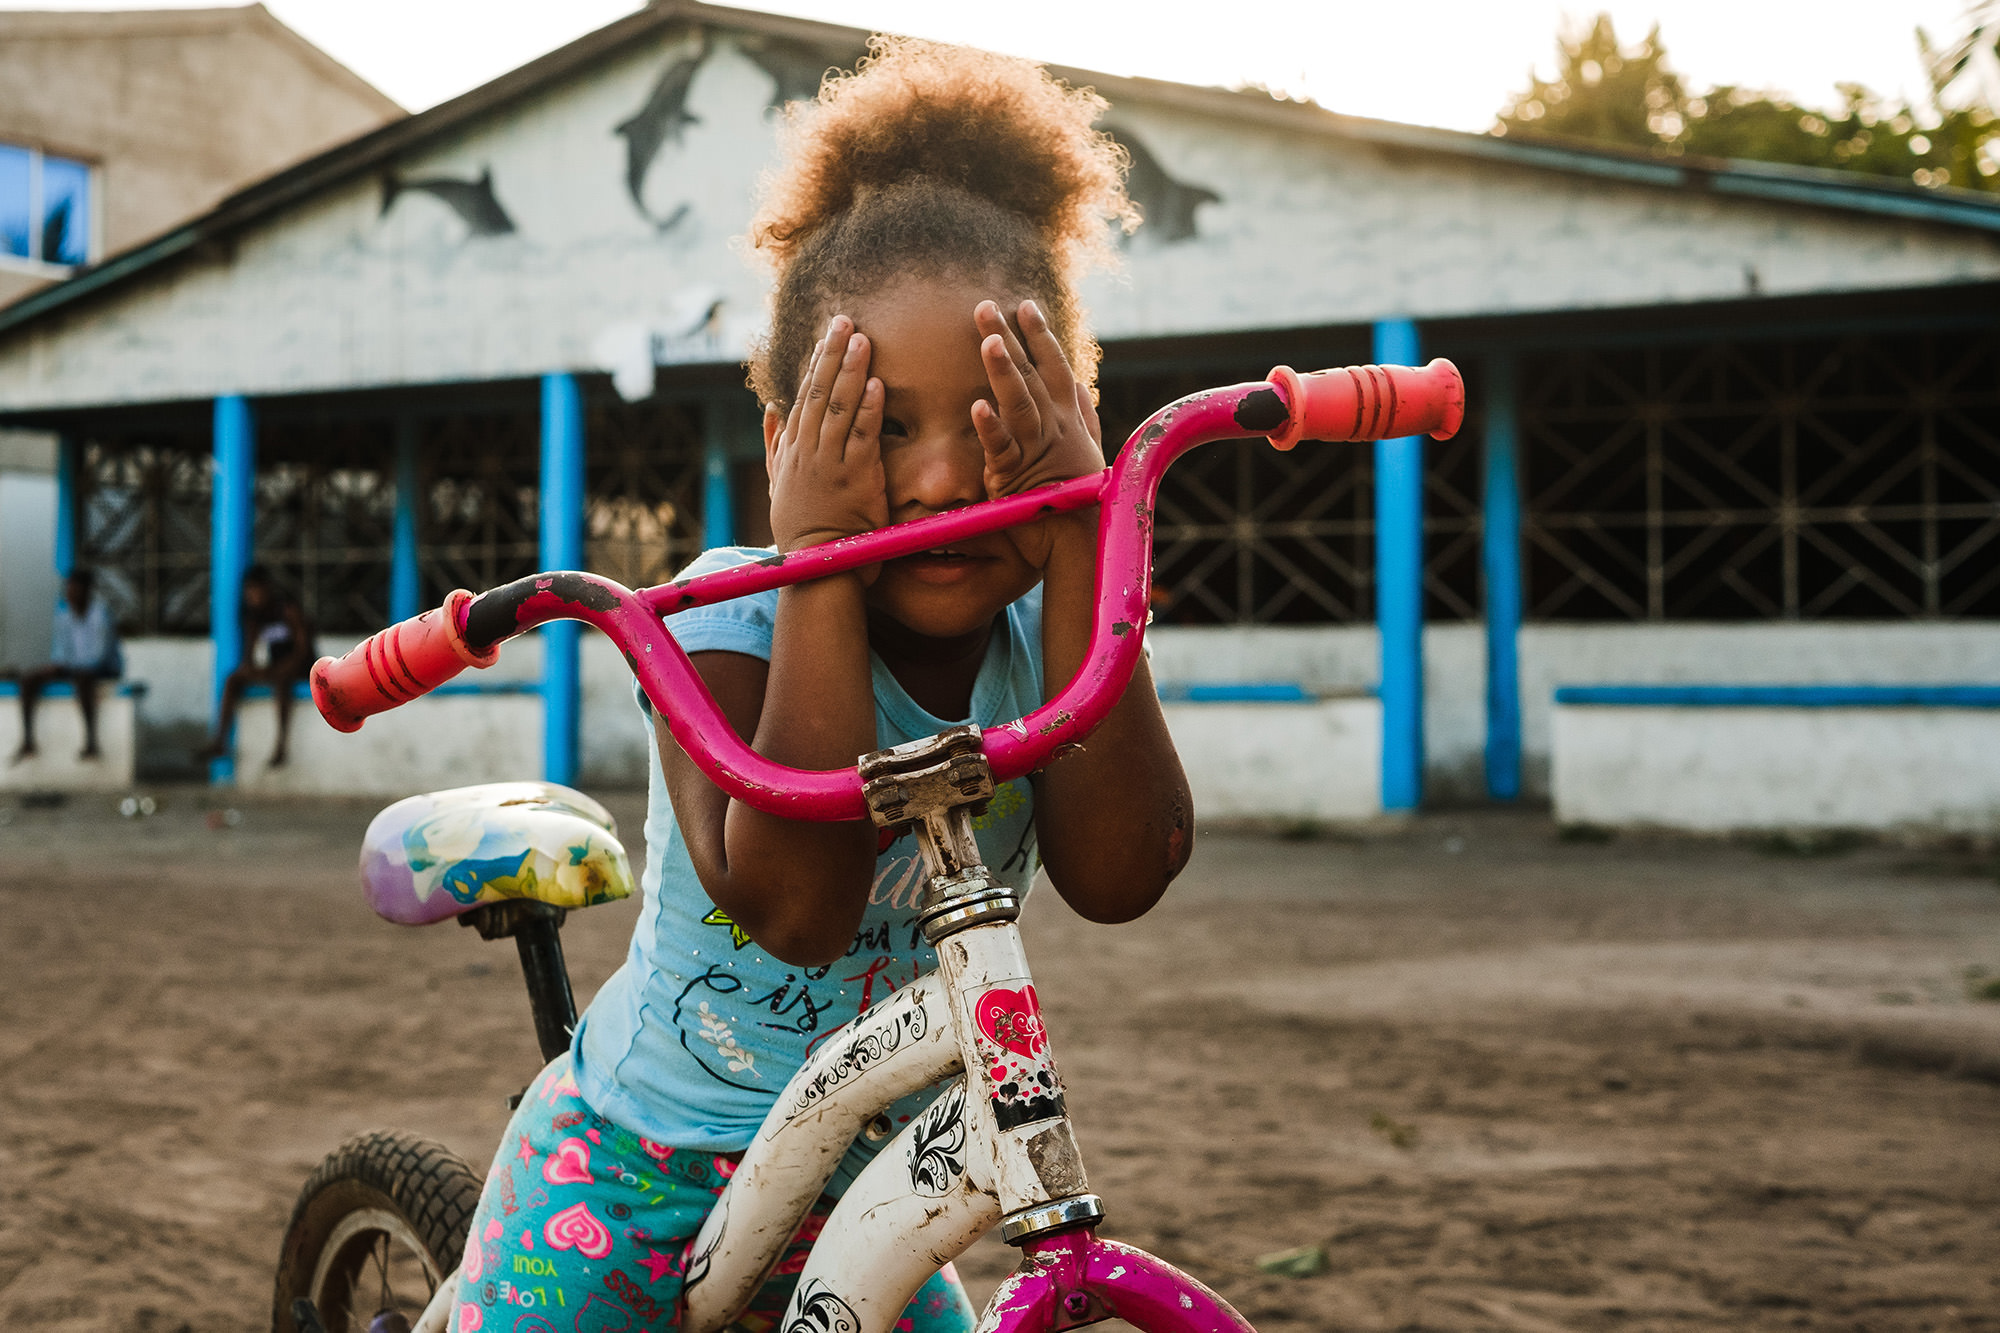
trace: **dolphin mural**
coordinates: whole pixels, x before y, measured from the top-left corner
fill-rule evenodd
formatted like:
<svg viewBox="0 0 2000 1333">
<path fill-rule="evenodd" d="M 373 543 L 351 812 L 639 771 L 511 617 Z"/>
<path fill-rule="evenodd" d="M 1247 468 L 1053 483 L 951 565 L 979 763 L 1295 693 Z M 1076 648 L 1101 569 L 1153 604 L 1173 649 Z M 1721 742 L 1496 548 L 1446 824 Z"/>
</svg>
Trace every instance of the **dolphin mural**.
<svg viewBox="0 0 2000 1333">
<path fill-rule="evenodd" d="M 493 187 L 492 172 L 489 165 L 476 180 L 470 181 L 442 176 L 405 179 L 388 172 L 382 179 L 383 196 L 380 213 L 385 216 L 401 193 L 412 192 L 428 194 L 447 205 L 467 226 L 473 236 L 496 236 L 515 232 L 517 228 L 496 197 Z"/>
<path fill-rule="evenodd" d="M 626 184 L 637 211 L 661 231 L 670 230 L 687 215 L 686 205 L 665 219 L 656 218 L 644 201 L 644 185 L 651 166 L 664 144 L 679 144 L 688 125 L 702 123 L 688 108 L 688 98 L 695 75 L 710 54 L 707 33 L 700 34 L 694 52 L 667 66 L 639 111 L 614 128 L 614 133 L 626 139 L 627 157 Z"/>
<path fill-rule="evenodd" d="M 1196 210 L 1201 204 L 1222 202 L 1222 196 L 1211 188 L 1174 178 L 1139 138 L 1128 129 L 1105 129 L 1129 154 L 1128 194 L 1142 212 L 1142 232 L 1151 234 L 1163 244 L 1173 244 L 1198 236 Z"/>
</svg>

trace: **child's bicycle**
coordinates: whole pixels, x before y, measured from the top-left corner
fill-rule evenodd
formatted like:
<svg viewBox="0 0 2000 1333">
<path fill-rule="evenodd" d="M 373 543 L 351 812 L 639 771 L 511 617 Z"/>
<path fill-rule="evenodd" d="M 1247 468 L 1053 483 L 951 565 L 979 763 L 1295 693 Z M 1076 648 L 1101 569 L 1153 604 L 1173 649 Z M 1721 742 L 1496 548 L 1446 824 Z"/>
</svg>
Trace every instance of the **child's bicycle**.
<svg viewBox="0 0 2000 1333">
<path fill-rule="evenodd" d="M 783 1333 L 888 1333 L 920 1285 L 994 1225 L 1025 1257 L 987 1306 L 979 1329 L 1034 1333 L 1118 1318 L 1152 1333 L 1250 1328 L 1221 1297 L 1161 1259 L 1094 1234 L 1105 1208 L 1088 1186 L 1017 927 L 1018 899 L 983 868 L 970 822 L 1000 782 L 1034 772 L 1086 737 L 1116 703 L 1138 662 L 1148 606 L 1153 500 L 1163 471 L 1188 448 L 1217 439 L 1267 435 L 1275 446 L 1456 432 L 1464 394 L 1457 370 L 1440 359 L 1423 368 L 1361 367 L 1301 375 L 1281 366 L 1265 381 L 1191 394 L 1149 418 L 1106 472 L 640 592 L 579 572 L 540 573 L 475 597 L 465 592 L 313 669 L 313 698 L 329 722 L 343 731 L 497 657 L 501 643 L 552 619 L 584 620 L 618 642 L 651 701 L 688 755 L 729 794 L 775 816 L 913 826 L 929 876 L 918 912 L 939 966 L 866 1011 L 819 1047 L 785 1087 L 684 1258 L 683 1328 L 702 1333 L 726 1327 L 757 1292 L 855 1136 L 888 1137 L 887 1107 L 906 1094 L 955 1078 L 853 1181 L 814 1244 L 782 1323 Z M 1101 506 L 1097 603 L 1088 658 L 1062 692 L 1030 716 L 986 731 L 970 725 L 862 757 L 855 769 L 808 773 L 766 761 L 737 736 L 662 622 L 674 612 L 821 577 L 1093 504 Z M 377 817 L 362 857 L 370 904 L 387 919 L 414 924 L 457 916 L 487 937 L 517 940 L 545 1058 L 567 1049 L 575 1015 L 557 932 L 565 910 L 629 894 L 630 872 L 603 807 L 565 788 L 521 782 L 411 798 Z M 460 1265 L 480 1177 L 440 1144 L 380 1132 L 351 1140 L 323 1162 L 302 1191 L 285 1239 L 273 1309 L 278 1330 L 442 1331 L 462 1282 L 509 1282 L 512 1305 L 531 1307 L 538 1294 L 509 1275 L 466 1276 Z"/>
</svg>

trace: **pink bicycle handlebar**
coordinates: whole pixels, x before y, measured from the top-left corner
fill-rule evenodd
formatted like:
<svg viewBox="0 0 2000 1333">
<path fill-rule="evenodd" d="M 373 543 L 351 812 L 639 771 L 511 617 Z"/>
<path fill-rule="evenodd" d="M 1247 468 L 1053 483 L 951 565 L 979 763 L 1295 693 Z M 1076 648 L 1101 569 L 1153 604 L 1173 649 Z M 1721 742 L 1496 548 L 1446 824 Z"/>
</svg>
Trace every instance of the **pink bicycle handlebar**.
<svg viewBox="0 0 2000 1333">
<path fill-rule="evenodd" d="M 1097 597 L 1089 649 L 1078 673 L 1056 696 L 1027 717 L 985 730 L 982 745 L 997 782 L 1024 776 L 1088 734 L 1116 704 L 1137 665 L 1149 601 L 1153 499 L 1166 468 L 1187 450 L 1215 440 L 1265 435 L 1281 450 L 1304 438 L 1338 443 L 1424 434 L 1446 439 L 1463 421 L 1463 383 L 1453 364 L 1440 358 L 1421 368 L 1365 366 L 1303 375 L 1279 366 L 1267 381 L 1198 392 L 1167 406 L 1140 426 L 1114 464 L 1103 472 L 638 592 L 586 572 L 540 573 L 479 595 L 456 591 L 438 609 L 380 632 L 338 659 L 322 658 L 310 673 L 314 701 L 330 724 L 344 732 L 445 682 L 467 666 L 490 666 L 504 641 L 555 619 L 576 619 L 595 626 L 620 646 L 646 694 L 684 751 L 728 794 L 772 815 L 809 820 L 849 820 L 866 817 L 857 770 L 801 771 L 764 759 L 736 734 L 664 623 L 664 616 L 912 554 L 1054 514 L 1099 505 Z"/>
</svg>

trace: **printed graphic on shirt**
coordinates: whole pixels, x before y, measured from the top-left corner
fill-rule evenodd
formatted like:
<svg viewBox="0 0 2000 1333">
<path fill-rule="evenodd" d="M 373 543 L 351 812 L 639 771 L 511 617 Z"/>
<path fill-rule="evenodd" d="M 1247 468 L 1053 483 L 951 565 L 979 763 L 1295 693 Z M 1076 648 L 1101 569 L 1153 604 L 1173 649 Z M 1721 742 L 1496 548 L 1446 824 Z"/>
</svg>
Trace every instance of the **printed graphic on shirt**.
<svg viewBox="0 0 2000 1333">
<path fill-rule="evenodd" d="M 726 913 L 721 908 L 716 908 L 700 919 L 702 924 L 727 928 L 729 932 L 733 948 L 740 951 L 752 942 L 750 935 Z"/>
<path fill-rule="evenodd" d="M 1015 847 L 999 865 L 988 868 L 998 875 L 1027 871 L 1035 862 L 1035 824 L 1032 815 L 1032 787 L 1026 779 L 1013 779 L 997 787 L 986 811 L 972 820 L 975 833 L 981 833 L 1001 826 L 1018 813 L 1025 813 Z"/>
<path fill-rule="evenodd" d="M 756 1068 L 756 1054 L 744 1047 L 737 1029 L 746 1022 L 775 1031 L 810 1037 L 819 1031 L 832 1001 L 816 996 L 810 983 L 824 980 L 831 969 L 824 967 L 784 973 L 782 982 L 762 994 L 753 994 L 744 979 L 722 965 L 712 965 L 683 988 L 676 1002 L 675 1019 L 682 1046 L 710 1076 L 727 1085 L 751 1091 L 769 1091 L 764 1074 Z"/>
</svg>

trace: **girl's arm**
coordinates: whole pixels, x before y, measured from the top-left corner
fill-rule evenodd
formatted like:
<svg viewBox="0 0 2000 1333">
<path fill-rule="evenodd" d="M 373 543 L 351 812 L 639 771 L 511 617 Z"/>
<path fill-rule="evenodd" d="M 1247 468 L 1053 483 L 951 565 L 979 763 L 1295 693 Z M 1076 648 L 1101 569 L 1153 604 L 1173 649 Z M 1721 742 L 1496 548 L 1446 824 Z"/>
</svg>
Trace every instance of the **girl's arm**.
<svg viewBox="0 0 2000 1333">
<path fill-rule="evenodd" d="M 661 721 L 655 731 L 670 796 L 694 869 L 710 899 L 774 958 L 806 967 L 828 963 L 847 952 L 867 904 L 876 856 L 876 831 L 871 822 L 813 823 L 775 818 L 729 798 L 688 759 Z M 766 758 L 797 768 L 821 770 L 845 766 L 877 747 L 863 596 L 866 576 L 857 571 L 780 590 L 771 661 L 728 652 L 696 653 L 690 659 L 738 733 Z M 815 352 L 788 419 L 766 414 L 766 447 L 772 487 L 772 528 L 781 552 L 873 529 L 888 521 L 878 446 L 884 395 L 879 381 L 867 377 L 869 344 L 838 316 Z"/>
<path fill-rule="evenodd" d="M 1054 762 L 1035 778 L 1039 851 L 1056 888 L 1080 915 L 1100 923 L 1130 920 L 1149 910 L 1184 866 L 1194 843 L 1193 809 L 1185 777 L 1167 729 L 1147 665 L 1142 659 L 1120 702 L 1077 751 Z M 1036 305 L 1025 301 L 1019 309 L 1020 339 L 991 303 L 982 303 L 974 317 L 985 336 L 981 348 L 996 401 L 974 409 L 975 424 L 987 454 L 987 490 L 994 497 L 1104 469 L 1095 411 L 1085 390 L 1074 382 L 1058 343 Z M 1045 701 L 1068 683 L 1085 658 L 1094 608 L 1097 510 L 1089 509 L 1044 520 L 1018 539 L 1024 556 L 1044 570 L 1043 645 Z"/>
</svg>

